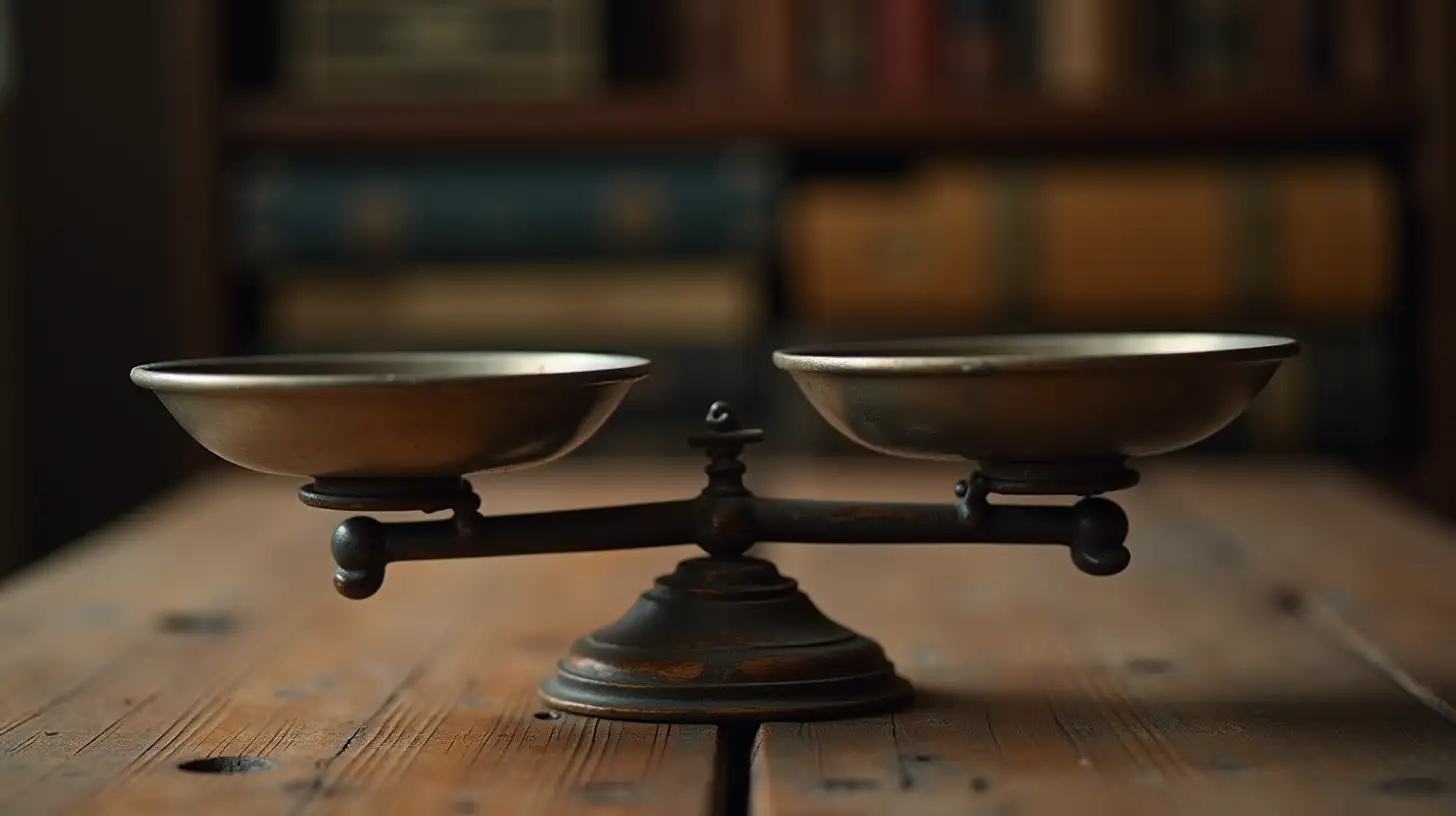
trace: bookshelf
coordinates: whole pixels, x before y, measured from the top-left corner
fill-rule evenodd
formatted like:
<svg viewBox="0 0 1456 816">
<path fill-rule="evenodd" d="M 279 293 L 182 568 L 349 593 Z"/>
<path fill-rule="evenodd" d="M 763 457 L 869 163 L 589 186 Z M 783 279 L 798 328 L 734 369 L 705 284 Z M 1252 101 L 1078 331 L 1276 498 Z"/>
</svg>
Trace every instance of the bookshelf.
<svg viewBox="0 0 1456 816">
<path fill-rule="evenodd" d="M 1420 404 L 1420 455 L 1388 474 L 1408 492 L 1456 513 L 1456 427 L 1441 419 L 1456 414 L 1456 328 L 1447 328 L 1456 309 L 1455 236 L 1456 106 L 1456 11 L 1440 0 L 1410 0 L 1399 34 L 1400 70 L 1376 87 L 1232 93 L 1213 99 L 1144 90 L 1070 103 L 1019 90 L 973 98 L 849 99 L 763 95 L 692 96 L 660 89 L 613 91 L 584 101 L 424 103 L 309 102 L 253 87 L 231 88 L 225 78 L 227 10 L 222 0 L 168 0 L 172 121 L 173 279 L 178 353 L 197 356 L 230 352 L 232 310 L 222 248 L 226 241 L 220 175 L 231 162 L 258 152 L 449 151 L 494 148 L 678 147 L 748 143 L 807 153 L 948 151 L 980 156 L 1208 154 L 1235 155 L 1356 152 L 1380 158 L 1398 176 L 1400 292 L 1392 322 L 1405 337 Z M 779 312 L 776 328 L 792 330 L 793 315 Z"/>
<path fill-rule="evenodd" d="M 798 147 L 949 147 L 989 151 L 1204 150 L 1363 147 L 1399 144 L 1411 130 L 1419 109 L 1406 93 L 1322 97 L 1316 94 L 1212 103 L 1169 97 L 1098 101 L 1094 104 L 1057 103 L 1029 97 L 971 104 L 958 100 L 874 104 L 817 100 L 719 105 L 650 96 L 632 96 L 589 103 L 426 105 L 318 105 L 257 96 L 228 99 L 222 110 L 222 135 L 238 148 L 325 150 L 340 148 L 438 148 L 549 143 L 566 147 L 607 144 L 652 145 L 758 140 Z"/>
</svg>

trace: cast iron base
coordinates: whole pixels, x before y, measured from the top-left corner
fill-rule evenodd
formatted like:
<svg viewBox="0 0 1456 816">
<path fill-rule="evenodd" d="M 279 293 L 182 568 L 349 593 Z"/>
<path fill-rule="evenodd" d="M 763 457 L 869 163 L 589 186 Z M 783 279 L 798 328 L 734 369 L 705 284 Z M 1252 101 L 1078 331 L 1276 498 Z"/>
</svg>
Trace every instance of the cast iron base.
<svg viewBox="0 0 1456 816">
<path fill-rule="evenodd" d="M 897 708 L 908 701 L 912 692 L 877 644 L 827 619 L 798 587 L 766 560 L 741 556 L 696 558 L 682 562 L 671 575 L 662 576 L 620 620 L 578 640 L 540 690 L 546 705 L 566 711 L 605 718 L 668 722 L 705 722 L 821 719 L 879 713 Z"/>
</svg>

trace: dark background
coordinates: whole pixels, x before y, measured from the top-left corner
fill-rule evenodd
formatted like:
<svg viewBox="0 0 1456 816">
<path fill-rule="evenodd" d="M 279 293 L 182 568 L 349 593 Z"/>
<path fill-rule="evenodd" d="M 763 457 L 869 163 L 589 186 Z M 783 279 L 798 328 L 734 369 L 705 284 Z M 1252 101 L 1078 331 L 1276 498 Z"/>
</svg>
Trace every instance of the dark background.
<svg viewBox="0 0 1456 816">
<path fill-rule="evenodd" d="M 0 380 L 7 384 L 0 407 L 0 520 L 4 520 L 0 567 L 9 568 L 44 555 L 161 493 L 207 463 L 157 402 L 126 379 L 131 366 L 153 360 L 253 350 L 231 326 L 248 322 L 248 299 L 222 280 L 216 202 L 224 167 L 251 143 L 228 129 L 270 129 L 281 144 L 309 144 L 312 124 L 331 114 L 268 106 L 257 90 L 271 80 L 267 52 L 268 3 L 238 15 L 221 3 L 180 0 L 21 0 L 12 6 L 16 88 L 4 111 L 4 287 L 0 300 Z M 614 140 L 658 144 L 655 134 L 711 131 L 791 143 L 789 170 L 804 177 L 827 172 L 865 175 L 892 172 L 931 144 L 964 153 L 1006 156 L 1031 151 L 1148 157 L 1178 151 L 1281 151 L 1301 156 L 1356 147 L 1383 158 L 1400 180 L 1400 295 L 1386 320 L 1400 344 L 1395 355 L 1404 399 L 1399 445 L 1355 463 L 1386 478 L 1393 488 L 1445 514 L 1456 508 L 1456 436 L 1445 417 L 1456 415 L 1449 318 L 1456 313 L 1451 263 L 1452 130 L 1453 10 L 1441 0 L 1413 0 L 1400 34 L 1407 60 L 1385 89 L 1349 95 L 1292 94 L 1299 104 L 1236 102 L 1206 114 L 1162 102 L 1073 115 L 1016 114 L 975 123 L 924 124 L 892 132 L 905 117 L 887 109 L 876 125 L 885 136 L 844 145 L 845 119 L 800 117 L 785 105 L 726 124 L 689 106 L 631 119 L 627 138 L 590 115 L 580 119 Z M 438 135 L 387 120 L 376 142 L 416 140 L 430 147 L 497 146 L 488 108 L 467 105 Z M 757 339 L 763 353 L 801 329 L 772 274 L 773 328 Z M 570 109 L 540 113 L 540 132 L 553 137 L 575 130 Z M 646 59 L 615 71 L 652 73 L 658 66 Z M 689 423 L 701 412 L 696 403 L 680 408 Z M 995 99 L 975 102 L 994 111 Z"/>
</svg>

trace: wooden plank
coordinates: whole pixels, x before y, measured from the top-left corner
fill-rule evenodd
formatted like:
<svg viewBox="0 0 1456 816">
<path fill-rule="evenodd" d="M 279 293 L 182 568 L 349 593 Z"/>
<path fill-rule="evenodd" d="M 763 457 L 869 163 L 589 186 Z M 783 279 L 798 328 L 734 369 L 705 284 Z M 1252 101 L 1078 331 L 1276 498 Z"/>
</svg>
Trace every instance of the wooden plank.
<svg viewBox="0 0 1456 816">
<path fill-rule="evenodd" d="M 335 596 L 329 582 L 328 532 L 339 516 L 300 506 L 293 481 L 230 477 L 192 491 L 69 560 L 49 565 L 0 592 L 0 630 L 16 650 L 0 656 L 7 732 L 0 736 L 0 812 L 43 813 L 71 808 L 100 813 L 314 813 L 366 811 L 436 813 L 703 813 L 713 807 L 716 729 L 619 723 L 541 714 L 534 688 L 575 636 L 624 612 L 638 593 L 687 549 L 397 565 L 376 598 L 354 603 Z M 511 512 L 676 497 L 701 476 L 698 462 L 629 472 L 619 463 L 563 464 L 482 483 L 489 512 Z M 166 610 L 221 612 L 225 625 L 203 615 L 169 631 L 154 622 Z M 187 772 L 178 767 L 190 761 L 211 769 L 252 772 Z"/>
<path fill-rule="evenodd" d="M 1041 548 L 908 546 L 896 548 L 785 546 L 774 557 L 831 616 L 879 640 L 924 694 L 909 713 L 822 724 L 770 724 L 761 729 L 753 766 L 752 809 L 757 814 L 941 813 L 1224 814 L 1449 813 L 1456 804 L 1456 728 L 1377 670 L 1288 613 L 1287 595 L 1249 553 L 1264 541 L 1202 526 L 1201 518 L 1162 505 L 1158 473 L 1145 486 L 1119 495 L 1132 521 L 1133 566 L 1121 576 L 1100 580 L 1075 573 L 1062 551 Z M 927 500 L 946 495 L 959 469 L 928 464 L 902 470 L 830 462 L 775 477 L 763 492 L 834 498 Z M 1434 645 L 1451 641 L 1454 618 L 1432 616 L 1425 631 Z M 1402 542 L 1382 535 L 1383 559 L 1401 564 Z M 1207 513 L 1217 513 L 1224 497 L 1210 489 L 1197 494 Z"/>
<path fill-rule="evenodd" d="M 1241 541 L 1244 553 L 1308 625 L 1361 657 L 1456 722 L 1456 649 L 1448 645 L 1456 620 L 1456 599 L 1451 578 L 1456 572 L 1456 539 L 1448 522 L 1411 505 L 1408 500 L 1341 467 L 1311 464 L 1268 465 L 1255 469 L 1232 464 L 1165 469 L 1151 485 L 1158 505 L 1186 516 L 1212 534 Z"/>
</svg>

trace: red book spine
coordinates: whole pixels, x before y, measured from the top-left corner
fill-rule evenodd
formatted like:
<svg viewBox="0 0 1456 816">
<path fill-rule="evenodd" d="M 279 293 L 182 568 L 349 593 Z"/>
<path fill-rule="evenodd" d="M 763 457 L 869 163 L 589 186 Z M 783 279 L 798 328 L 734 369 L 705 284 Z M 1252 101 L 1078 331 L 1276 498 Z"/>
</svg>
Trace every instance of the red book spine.
<svg viewBox="0 0 1456 816">
<path fill-rule="evenodd" d="M 932 73 L 932 30 L 935 0 L 878 0 L 875 20 L 878 43 L 878 72 L 881 90 L 888 95 L 898 97 L 914 97 L 922 95 L 929 89 Z"/>
</svg>

